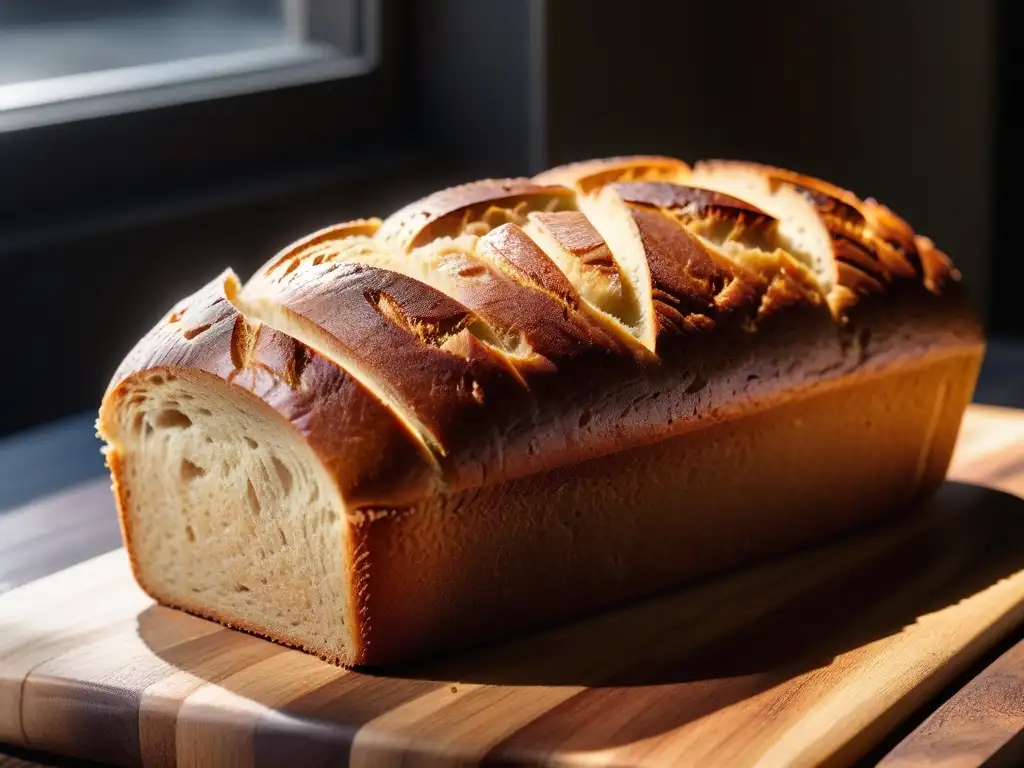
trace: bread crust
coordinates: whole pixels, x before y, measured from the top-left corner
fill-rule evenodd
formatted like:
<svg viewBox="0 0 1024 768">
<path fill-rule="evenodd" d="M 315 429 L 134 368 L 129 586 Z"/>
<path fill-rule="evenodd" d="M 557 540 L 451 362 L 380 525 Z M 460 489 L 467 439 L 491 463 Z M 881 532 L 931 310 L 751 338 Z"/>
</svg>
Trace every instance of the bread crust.
<svg viewBox="0 0 1024 768">
<path fill-rule="evenodd" d="M 358 506 L 389 496 L 394 504 L 408 503 L 431 492 L 437 481 L 436 471 L 424 458 L 415 438 L 380 403 L 346 372 L 293 339 L 266 326 L 250 324 L 225 298 L 220 276 L 177 305 L 142 338 L 115 373 L 103 401 L 98 424 L 100 433 L 111 438 L 116 434 L 117 411 L 135 382 L 149 376 L 216 377 L 255 407 L 266 409 L 295 431 L 296 437 L 309 443 L 334 478 L 344 499 Z M 354 433 L 362 438 L 355 442 L 350 439 Z"/>
<path fill-rule="evenodd" d="M 370 515 L 353 529 L 367 585 L 363 664 L 385 665 L 445 654 L 589 614 L 766 556 L 774 556 L 911 509 L 941 483 L 955 442 L 962 408 L 968 401 L 981 356 L 973 352 L 830 382 L 809 396 L 783 401 L 675 438 L 467 493 L 437 498 L 410 509 Z"/>
<path fill-rule="evenodd" d="M 558 496 L 561 482 L 597 482 L 587 473 L 618 457 L 646 457 L 659 446 L 703 445 L 700 435 L 834 392 L 866 387 L 916 387 L 937 397 L 935 425 L 915 410 L 913 425 L 925 455 L 920 472 L 885 503 L 926 492 L 941 479 L 984 346 L 983 335 L 949 258 L 881 204 L 791 172 L 745 163 L 778 184 L 790 184 L 811 196 L 832 237 L 838 284 L 827 297 L 809 270 L 776 246 L 774 217 L 741 198 L 686 185 L 690 166 L 672 159 L 642 156 L 594 161 L 554 169 L 533 179 L 489 180 L 441 191 L 383 220 L 369 219 L 328 227 L 282 250 L 240 290 L 227 272 L 175 306 L 128 354 L 105 393 L 99 420 L 132 569 L 141 585 L 158 600 L 248 631 L 268 634 L 249 620 L 151 590 L 135 555 L 117 419 L 134 384 L 153 376 L 177 376 L 200 386 L 222 386 L 306 442 L 337 486 L 344 507 L 355 643 L 347 654 L 276 633 L 272 638 L 347 665 L 395 662 L 459 643 L 418 613 L 449 604 L 453 582 L 400 560 L 410 547 L 425 547 L 420 526 L 439 515 L 476 520 L 511 488 Z M 646 282 L 653 336 L 647 340 L 592 304 L 527 232 L 533 224 L 544 227 L 563 249 L 619 279 Z M 382 265 L 382 258 L 409 259 L 451 237 L 453 253 L 437 257 L 450 272 L 448 292 Z M 757 242 L 774 251 L 742 264 L 702 235 L 711 219 L 757 230 Z M 592 210 L 618 216 L 619 239 L 637 249 L 643 269 L 633 275 L 587 216 Z M 625 599 L 674 581 L 650 572 L 609 593 Z M 496 620 L 466 632 L 471 640 L 497 636 L 516 624 Z M 486 602 L 486 593 L 466 588 L 464 609 Z M 490 574 L 478 589 L 501 589 L 501 575 Z M 585 605 L 604 605 L 571 590 L 563 595 Z M 679 578 L 705 571 L 699 562 L 676 571 Z M 402 583 L 421 605 L 400 605 Z M 538 612 L 543 621 L 558 619 L 559 611 L 551 605 Z M 528 540 L 512 538 L 507 546 L 528 548 Z M 458 537 L 457 523 L 437 528 Z M 733 560 L 709 557 L 709 567 Z M 915 371 L 936 371 L 920 381 Z"/>
<path fill-rule="evenodd" d="M 842 268 L 839 274 L 839 286 L 855 293 L 862 294 L 882 292 L 884 284 L 894 280 L 918 280 L 923 276 L 931 289 L 940 289 L 941 283 L 953 276 L 952 265 L 944 254 L 929 253 L 927 270 L 923 263 L 920 245 L 927 251 L 933 250 L 929 242 L 921 242 L 908 223 L 883 205 L 872 199 L 863 200 L 853 193 L 821 179 L 771 166 L 754 163 L 731 161 L 704 161 L 699 167 L 706 170 L 745 168 L 762 174 L 774 184 L 788 184 L 804 194 L 818 210 L 832 236 L 836 259 Z M 833 299 L 837 307 L 844 307 L 852 302 L 846 291 L 840 290 L 840 295 Z"/>
<path fill-rule="evenodd" d="M 534 177 L 534 182 L 542 184 L 554 184 L 563 185 L 587 193 L 610 183 L 627 180 L 636 181 L 682 181 L 690 174 L 690 166 L 684 162 L 675 158 L 653 155 L 635 155 L 615 157 L 571 163 L 550 169 Z"/>
<path fill-rule="evenodd" d="M 409 205 L 390 216 L 384 221 L 379 234 L 381 241 L 391 248 L 407 251 L 439 237 L 451 237 L 461 233 L 468 222 L 486 214 L 491 207 L 514 209 L 517 204 L 528 204 L 531 208 L 552 211 L 562 210 L 573 205 L 573 192 L 563 186 L 540 183 L 527 179 L 505 179 L 501 180 L 483 180 L 442 190 Z"/>
</svg>

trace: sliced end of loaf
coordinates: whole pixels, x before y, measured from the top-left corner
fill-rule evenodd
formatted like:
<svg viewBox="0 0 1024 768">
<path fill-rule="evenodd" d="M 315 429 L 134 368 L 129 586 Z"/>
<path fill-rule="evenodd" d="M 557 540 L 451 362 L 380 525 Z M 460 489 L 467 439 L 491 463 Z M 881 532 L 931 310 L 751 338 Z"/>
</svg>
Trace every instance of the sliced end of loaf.
<svg viewBox="0 0 1024 768">
<path fill-rule="evenodd" d="M 137 580 L 158 601 L 304 649 L 339 664 L 355 663 L 358 651 L 345 512 L 335 484 L 311 448 L 292 427 L 254 398 L 246 398 L 221 379 L 192 371 L 154 369 L 130 378 L 109 395 L 101 412 L 100 431 L 109 444 L 106 457 L 112 470 L 125 538 Z"/>
</svg>

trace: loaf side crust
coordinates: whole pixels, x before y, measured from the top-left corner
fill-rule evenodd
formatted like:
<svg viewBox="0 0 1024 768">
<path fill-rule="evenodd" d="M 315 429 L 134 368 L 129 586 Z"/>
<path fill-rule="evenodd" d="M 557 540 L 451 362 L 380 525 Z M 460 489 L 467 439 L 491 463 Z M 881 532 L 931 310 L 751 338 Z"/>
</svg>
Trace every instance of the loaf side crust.
<svg viewBox="0 0 1024 768">
<path fill-rule="evenodd" d="M 496 641 L 508 636 L 590 615 L 738 566 L 786 552 L 914 509 L 942 483 L 981 361 L 981 350 L 964 348 L 917 363 L 908 363 L 828 385 L 674 438 L 540 474 L 434 499 L 409 509 L 369 511 L 351 527 L 362 566 L 362 666 L 403 664 Z"/>
</svg>

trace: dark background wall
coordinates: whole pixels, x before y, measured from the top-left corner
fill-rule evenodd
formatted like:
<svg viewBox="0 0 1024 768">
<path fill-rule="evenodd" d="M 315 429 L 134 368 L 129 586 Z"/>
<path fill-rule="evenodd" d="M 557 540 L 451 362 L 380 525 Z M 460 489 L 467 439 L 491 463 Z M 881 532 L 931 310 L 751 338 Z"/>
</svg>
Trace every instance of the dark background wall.
<svg viewBox="0 0 1024 768">
<path fill-rule="evenodd" d="M 955 257 L 994 335 L 1024 336 L 1016 294 L 1024 284 L 1011 241 L 1016 193 L 1012 106 L 1020 86 L 1019 5 L 1010 0 L 863 0 L 853 3 L 731 1 L 724 3 L 588 0 L 384 0 L 382 66 L 367 76 L 0 135 L 0 327 L 5 329 L 0 398 L 0 435 L 95 405 L 119 358 L 173 301 L 230 265 L 245 275 L 289 242 L 314 228 L 351 217 L 384 213 L 436 187 L 485 175 L 527 174 L 554 163 L 593 156 L 638 152 L 759 159 L 816 174 L 888 203 Z"/>
<path fill-rule="evenodd" d="M 678 154 L 684 158 L 741 157 L 803 170 L 885 202 L 955 255 L 979 303 L 985 303 L 989 278 L 995 166 L 996 44 L 995 4 L 987 2 L 861 0 L 850 3 L 789 0 L 785 2 L 663 3 L 655 25 L 648 14 L 615 12 L 616 3 L 596 3 L 604 12 L 579 13 L 573 3 L 550 3 L 548 30 L 548 161 L 615 152 L 626 146 Z M 575 38 L 589 41 L 584 50 L 559 43 Z"/>
</svg>

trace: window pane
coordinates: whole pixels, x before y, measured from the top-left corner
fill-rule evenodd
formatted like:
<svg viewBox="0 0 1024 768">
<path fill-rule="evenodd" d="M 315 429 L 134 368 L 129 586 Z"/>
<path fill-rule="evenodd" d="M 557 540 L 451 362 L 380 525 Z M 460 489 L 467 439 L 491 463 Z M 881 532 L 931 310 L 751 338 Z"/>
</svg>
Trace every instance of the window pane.
<svg viewBox="0 0 1024 768">
<path fill-rule="evenodd" d="M 259 49 L 285 44 L 289 40 L 281 0 L 90 0 L 6 0 L 0 3 L 0 85 Z"/>
</svg>

